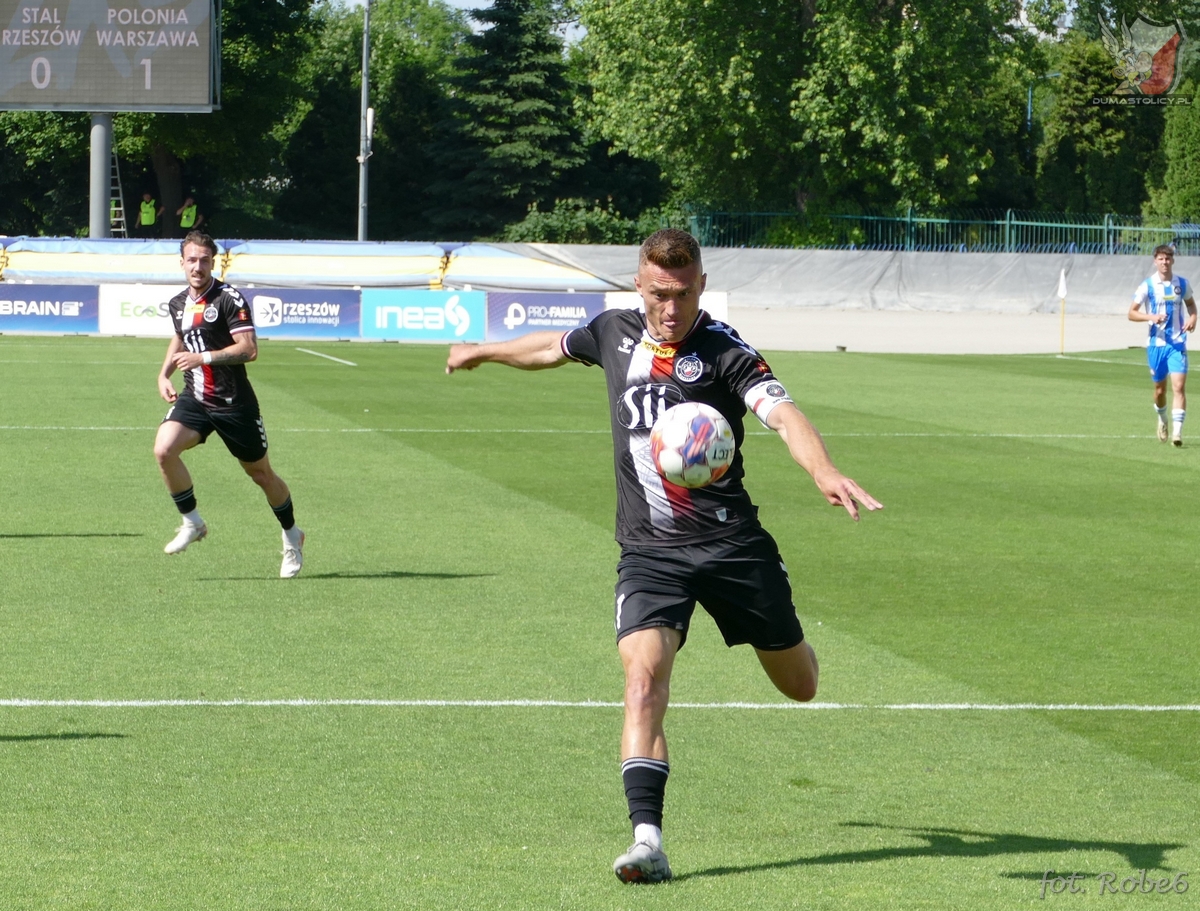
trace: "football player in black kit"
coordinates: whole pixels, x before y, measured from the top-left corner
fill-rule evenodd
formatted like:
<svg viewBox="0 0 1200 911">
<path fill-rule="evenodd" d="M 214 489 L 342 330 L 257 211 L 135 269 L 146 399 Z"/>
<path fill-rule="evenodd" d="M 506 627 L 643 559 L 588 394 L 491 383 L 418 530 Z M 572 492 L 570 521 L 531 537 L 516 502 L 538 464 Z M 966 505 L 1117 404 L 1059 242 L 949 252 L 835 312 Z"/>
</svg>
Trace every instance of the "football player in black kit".
<svg viewBox="0 0 1200 911">
<path fill-rule="evenodd" d="M 748 409 L 783 439 L 795 461 L 809 473 L 825 499 L 859 519 L 859 505 L 870 511 L 883 506 L 834 466 L 819 434 L 795 405 L 761 356 L 726 325 L 698 308 L 705 284 L 699 244 L 686 232 L 666 228 L 642 244 L 635 283 L 645 311 L 608 310 L 584 327 L 567 333 L 537 332 L 505 343 L 452 346 L 446 368 L 448 373 L 490 362 L 528 369 L 556 367 L 571 361 L 601 366 L 607 379 L 618 488 L 617 540 L 621 547 L 615 605 L 616 636 L 625 676 L 625 717 L 621 743 L 622 773 L 635 843 L 614 862 L 614 872 L 624 882 L 659 882 L 672 876 L 662 845 L 663 800 L 669 769 L 663 724 L 674 657 L 685 641 L 696 601 L 713 617 L 728 646 L 750 643 L 772 683 L 791 700 L 808 701 L 816 695 L 819 665 L 796 616 L 788 577 L 773 538 L 758 524 L 757 513 L 742 484 L 743 416 Z M 649 430 L 660 413 L 683 401 L 703 402 L 720 410 L 732 427 L 739 450 L 725 475 L 708 487 L 688 490 L 671 484 L 656 473 L 650 453 Z"/>
<path fill-rule="evenodd" d="M 260 486 L 282 527 L 283 553 L 280 576 L 291 579 L 301 571 L 304 533 L 296 526 L 289 487 L 272 469 L 267 453 L 267 440 L 256 396 L 249 383 L 244 364 L 257 359 L 257 346 L 250 306 L 236 290 L 212 276 L 217 247 L 211 237 L 193 230 L 181 242 L 181 263 L 189 288 L 170 300 L 169 309 L 175 330 L 157 381 L 161 397 L 173 404 L 157 431 L 154 453 L 169 492 L 183 518 L 181 528 L 163 550 L 175 555 L 207 535 L 207 527 L 198 511 L 192 480 L 181 456 L 184 451 L 203 443 L 214 430 L 253 481 Z M 185 372 L 185 391 L 177 393 L 170 378 L 177 369 Z"/>
</svg>

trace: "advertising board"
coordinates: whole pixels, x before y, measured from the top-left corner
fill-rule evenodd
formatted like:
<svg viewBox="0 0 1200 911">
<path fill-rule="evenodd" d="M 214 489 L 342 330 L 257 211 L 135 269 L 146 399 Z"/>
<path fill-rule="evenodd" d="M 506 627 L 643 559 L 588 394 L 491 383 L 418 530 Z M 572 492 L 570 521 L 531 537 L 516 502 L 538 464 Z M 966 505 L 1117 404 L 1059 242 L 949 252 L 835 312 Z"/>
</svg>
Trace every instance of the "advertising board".
<svg viewBox="0 0 1200 911">
<path fill-rule="evenodd" d="M 106 335 L 121 335 L 151 337 L 170 337 L 175 333 L 168 311 L 168 300 L 186 287 L 182 283 L 177 285 L 116 284 L 102 284 L 99 288 L 99 333 Z"/>
<path fill-rule="evenodd" d="M 553 330 L 570 331 L 586 324 L 605 310 L 605 297 L 604 293 L 489 292 L 487 296 L 487 341 L 502 341 L 518 337 L 534 331 Z"/>
<path fill-rule="evenodd" d="M 486 294 L 479 291 L 441 291 L 394 289 L 364 289 L 362 290 L 361 327 L 362 337 L 415 342 L 482 342 L 486 336 Z"/>
<path fill-rule="evenodd" d="M 62 285 L 0 284 L 0 332 L 73 334 L 98 333 L 98 295 L 96 286 Z"/>
<path fill-rule="evenodd" d="M 360 337 L 360 292 L 352 290 L 262 288 L 243 288 L 239 292 L 250 302 L 257 334 L 266 338 L 346 339 Z"/>
</svg>

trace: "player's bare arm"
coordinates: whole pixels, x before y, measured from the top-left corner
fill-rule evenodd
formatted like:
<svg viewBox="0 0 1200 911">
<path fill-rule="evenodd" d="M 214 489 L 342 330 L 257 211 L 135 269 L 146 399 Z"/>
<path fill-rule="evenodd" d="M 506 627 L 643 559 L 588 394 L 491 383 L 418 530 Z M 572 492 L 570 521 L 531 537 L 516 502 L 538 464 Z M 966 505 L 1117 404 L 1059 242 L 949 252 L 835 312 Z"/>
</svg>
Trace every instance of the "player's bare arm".
<svg viewBox="0 0 1200 911">
<path fill-rule="evenodd" d="M 177 352 L 181 351 L 183 347 L 181 338 L 177 335 L 172 337 L 161 369 L 157 379 L 160 395 L 165 400 L 172 403 L 177 400 L 178 395 L 170 379 L 176 369 L 174 357 Z"/>
<path fill-rule="evenodd" d="M 255 331 L 247 330 L 235 334 L 233 344 L 224 348 L 200 353 L 182 350 L 182 344 L 173 355 L 175 367 L 181 370 L 193 369 L 205 364 L 229 366 L 248 363 L 256 360 L 258 351 Z"/>
<path fill-rule="evenodd" d="M 1188 332 L 1194 332 L 1197 322 L 1197 310 L 1194 298 L 1190 297 L 1184 300 L 1185 306 L 1188 316 L 1183 327 L 1183 331 Z"/>
<path fill-rule="evenodd" d="M 446 373 L 450 374 L 457 370 L 472 370 L 484 363 L 497 363 L 527 370 L 535 370 L 557 367 L 567 362 L 568 358 L 562 353 L 561 342 L 564 333 L 553 331 L 543 331 L 529 334 L 506 342 L 482 344 L 460 344 L 451 346 L 446 366 Z"/>
<path fill-rule="evenodd" d="M 767 418 L 767 425 L 778 433 L 786 444 L 793 459 L 810 474 L 818 488 L 831 505 L 844 507 L 856 522 L 859 518 L 859 505 L 871 512 L 884 506 L 864 490 L 854 481 L 841 474 L 833 463 L 819 433 L 802 412 L 791 403 L 783 402 L 773 408 Z"/>
<path fill-rule="evenodd" d="M 1166 314 L 1165 310 L 1154 314 L 1143 312 L 1140 303 L 1136 301 L 1130 305 L 1128 313 L 1128 320 L 1136 322 L 1149 322 L 1161 324 L 1165 322 L 1166 318 Z M 1193 303 L 1189 311 L 1194 315 L 1195 308 Z"/>
</svg>

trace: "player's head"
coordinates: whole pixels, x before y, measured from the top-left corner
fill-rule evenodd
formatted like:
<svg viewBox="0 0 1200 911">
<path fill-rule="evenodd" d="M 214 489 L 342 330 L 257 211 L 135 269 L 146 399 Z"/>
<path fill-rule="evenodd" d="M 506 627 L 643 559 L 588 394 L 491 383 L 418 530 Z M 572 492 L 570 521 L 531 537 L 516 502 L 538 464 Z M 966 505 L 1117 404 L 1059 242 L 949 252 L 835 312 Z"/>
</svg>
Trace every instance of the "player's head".
<svg viewBox="0 0 1200 911">
<path fill-rule="evenodd" d="M 703 274 L 699 245 L 693 236 L 679 229 L 663 229 L 649 236 L 641 246 L 635 285 L 643 300 L 647 325 L 652 335 L 664 341 L 681 341 L 690 331 L 698 316 L 700 296 L 705 286 L 707 276 Z"/>
<path fill-rule="evenodd" d="M 152 195 L 150 191 L 145 191 L 143 194 L 143 200 L 148 202 L 152 200 Z"/>
<path fill-rule="evenodd" d="M 1175 250 L 1173 246 L 1169 244 L 1163 244 L 1155 247 L 1154 252 L 1154 258 L 1156 266 L 1161 277 L 1165 279 L 1170 277 L 1175 255 Z"/>
<path fill-rule="evenodd" d="M 211 237 L 200 231 L 190 231 L 181 242 L 181 266 L 191 288 L 195 291 L 204 292 L 211 281 L 217 250 L 217 246 Z"/>
</svg>

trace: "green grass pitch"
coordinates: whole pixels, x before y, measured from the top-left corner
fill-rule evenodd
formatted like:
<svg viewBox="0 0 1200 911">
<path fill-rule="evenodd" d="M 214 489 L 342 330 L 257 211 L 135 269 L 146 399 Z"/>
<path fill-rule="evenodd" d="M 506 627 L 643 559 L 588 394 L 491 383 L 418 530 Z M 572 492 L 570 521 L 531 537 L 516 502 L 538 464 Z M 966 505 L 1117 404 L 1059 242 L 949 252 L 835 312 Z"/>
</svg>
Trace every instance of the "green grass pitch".
<svg viewBox="0 0 1200 911">
<path fill-rule="evenodd" d="M 166 344 L 151 340 L 2 337 L 0 346 L 0 910 L 25 909 L 831 909 L 1186 908 L 1200 891 L 1102 896 L 1099 876 L 1199 877 L 1200 712 L 1135 707 L 1197 705 L 1196 513 L 1200 488 L 1200 417 L 1182 451 L 1156 442 L 1142 352 L 1121 350 L 1082 358 L 772 354 L 773 367 L 824 434 L 836 462 L 887 505 L 858 524 L 826 505 L 777 439 L 748 423 L 747 483 L 791 570 L 802 622 L 822 661 L 821 708 L 785 708 L 747 648 L 728 650 L 700 611 L 674 674 L 665 843 L 678 878 L 662 887 L 622 887 L 609 864 L 630 842 L 617 759 L 620 708 L 621 683 L 611 620 L 614 492 L 602 374 L 573 365 L 536 374 L 496 367 L 445 377 L 445 348 L 311 343 L 304 346 L 357 364 L 349 367 L 270 340 L 249 370 L 263 406 L 275 467 L 289 483 L 308 542 L 301 578 L 278 580 L 279 528 L 262 497 L 216 439 L 187 456 L 211 536 L 177 558 L 161 553 L 178 520 L 150 454 L 154 429 L 164 410 L 153 381 Z M 51 705 L 70 701 L 409 700 L 423 705 Z M 1087 891 L 1039 893 L 1051 869 Z M 1018 704 L 1121 707 L 1110 710 L 987 709 Z M 515 699 L 571 705 L 463 705 Z"/>
</svg>

